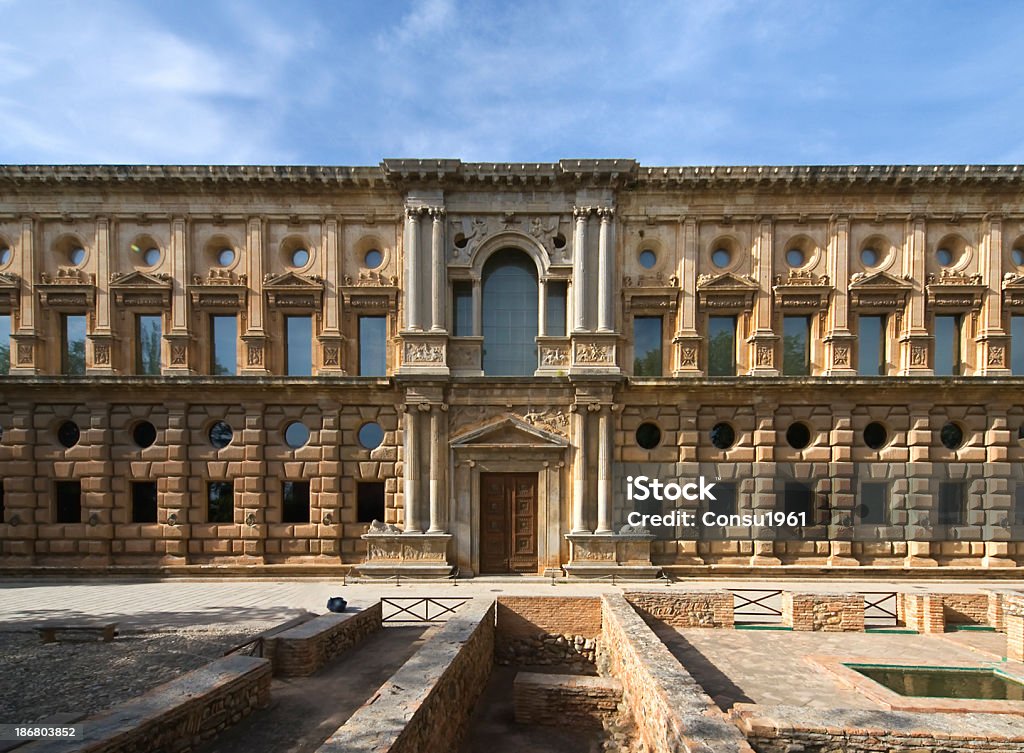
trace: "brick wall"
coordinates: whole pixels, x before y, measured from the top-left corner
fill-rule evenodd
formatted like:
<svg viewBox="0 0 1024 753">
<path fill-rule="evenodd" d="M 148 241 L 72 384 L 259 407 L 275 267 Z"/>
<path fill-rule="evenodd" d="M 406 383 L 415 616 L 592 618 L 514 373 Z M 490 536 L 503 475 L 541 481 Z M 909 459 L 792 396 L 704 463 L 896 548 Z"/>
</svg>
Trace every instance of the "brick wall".
<svg viewBox="0 0 1024 753">
<path fill-rule="evenodd" d="M 593 597 L 499 597 L 497 601 L 497 620 L 495 640 L 495 659 L 499 664 L 530 665 L 575 665 L 585 668 L 593 666 L 600 637 L 602 622 L 600 599 Z"/>
<path fill-rule="evenodd" d="M 618 706 L 622 696 L 622 685 L 618 680 L 611 678 L 527 672 L 519 672 L 514 681 L 513 693 L 516 722 L 522 724 L 565 725 L 600 729 L 617 714 Z"/>
<path fill-rule="evenodd" d="M 944 620 L 946 624 L 971 624 L 988 625 L 988 616 L 989 599 L 986 593 L 975 594 L 947 593 L 940 595 L 943 603 Z"/>
<path fill-rule="evenodd" d="M 941 596 L 929 594 L 905 594 L 903 599 L 905 623 L 907 628 L 923 633 L 943 633 L 945 629 L 944 610 Z"/>
<path fill-rule="evenodd" d="M 1024 611 L 1020 614 L 1007 614 L 1005 618 L 1007 637 L 1007 658 L 1013 661 L 1024 662 Z"/>
<path fill-rule="evenodd" d="M 172 751 L 176 753 L 188 753 L 257 709 L 267 705 L 270 699 L 271 665 L 266 659 L 242 656 L 230 656 L 219 659 L 160 686 L 132 700 L 83 721 L 88 738 L 81 746 L 69 747 L 66 740 L 54 739 L 30 743 L 19 750 L 29 753 L 67 753 L 72 750 L 88 753 L 137 753 L 141 751 Z"/>
<path fill-rule="evenodd" d="M 653 592 L 625 592 L 625 598 L 649 624 L 654 619 L 675 627 L 689 627 L 730 628 L 734 626 L 733 602 L 733 593 L 726 591 L 702 591 L 700 592 L 667 593 Z"/>
<path fill-rule="evenodd" d="M 376 696 L 363 706 L 318 749 L 316 753 L 426 753 L 430 751 L 457 751 L 464 735 L 472 709 L 487 683 L 493 663 L 495 611 L 491 602 L 479 599 L 469 601 L 460 611 L 434 633 L 424 644 L 377 692 Z"/>
<path fill-rule="evenodd" d="M 1024 731 L 1017 716 L 1006 714 L 942 714 L 855 709 L 820 709 L 803 706 L 767 706 L 737 703 L 732 712 L 733 718 L 759 753 L 832 753 L 838 751 L 845 753 L 922 753 L 934 751 L 984 751 L 988 753 L 1018 753 L 1024 749 Z"/>
<path fill-rule="evenodd" d="M 803 593 L 786 592 L 782 593 L 782 622 L 797 631 L 855 632 L 864 632 L 864 597 L 860 594 Z"/>
<path fill-rule="evenodd" d="M 382 604 L 378 602 L 359 612 L 349 613 L 327 613 L 266 640 L 264 644 L 264 655 L 273 662 L 275 676 L 304 676 L 312 674 L 326 664 L 382 627 Z"/>
<path fill-rule="evenodd" d="M 623 700 L 636 722 L 637 734 L 647 751 L 658 753 L 753 753 L 738 730 L 715 706 L 703 690 L 668 650 L 622 595 L 610 594 L 602 597 L 604 633 L 598 662 L 603 674 L 613 676 L 622 683 Z"/>
</svg>

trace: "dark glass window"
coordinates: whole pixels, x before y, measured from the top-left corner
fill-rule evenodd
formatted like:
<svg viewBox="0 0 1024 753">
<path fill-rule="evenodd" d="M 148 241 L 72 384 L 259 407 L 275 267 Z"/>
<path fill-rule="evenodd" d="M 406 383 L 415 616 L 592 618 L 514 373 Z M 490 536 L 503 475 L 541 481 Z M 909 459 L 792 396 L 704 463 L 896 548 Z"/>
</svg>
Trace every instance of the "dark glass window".
<svg viewBox="0 0 1024 753">
<path fill-rule="evenodd" d="M 148 421 L 140 421 L 134 426 L 132 434 L 134 443 L 141 448 L 147 448 L 153 445 L 157 438 L 157 431 L 154 425 Z"/>
<path fill-rule="evenodd" d="M 966 518 L 966 483 L 958 481 L 944 481 L 939 483 L 938 496 L 938 525 L 964 525 Z"/>
<path fill-rule="evenodd" d="M 788 427 L 785 435 L 788 444 L 795 449 L 801 450 L 807 447 L 811 441 L 811 433 L 809 427 L 805 424 L 801 422 L 795 422 Z"/>
<path fill-rule="evenodd" d="M 567 283 L 563 281 L 553 281 L 546 284 L 546 331 L 548 336 L 565 336 L 567 332 Z"/>
<path fill-rule="evenodd" d="M 235 375 L 237 371 L 237 317 L 233 315 L 216 315 L 211 317 L 211 375 Z"/>
<path fill-rule="evenodd" d="M 383 521 L 385 516 L 385 482 L 357 482 L 357 522 L 366 523 L 376 520 Z"/>
<path fill-rule="evenodd" d="M 886 375 L 885 318 L 881 316 L 860 316 L 858 322 L 858 337 L 857 341 L 858 355 L 858 373 L 865 376 Z"/>
<path fill-rule="evenodd" d="M 282 486 L 282 523 L 310 523 L 310 483 L 306 481 L 283 481 Z"/>
<path fill-rule="evenodd" d="M 157 483 L 153 481 L 136 481 L 131 484 L 132 496 L 132 523 L 157 523 Z"/>
<path fill-rule="evenodd" d="M 232 481 L 210 481 L 207 485 L 207 523 L 232 523 L 234 519 L 234 498 Z"/>
<path fill-rule="evenodd" d="M 484 265 L 482 286 L 483 350 L 483 371 L 490 376 L 531 376 L 537 368 L 536 337 L 538 332 L 538 293 L 537 270 L 533 261 L 525 253 L 515 250 L 504 250 L 493 254 Z"/>
<path fill-rule="evenodd" d="M 783 374 L 805 376 L 810 374 L 810 335 L 811 319 L 807 317 L 798 317 L 788 316 L 783 318 Z"/>
<path fill-rule="evenodd" d="M 644 449 L 652 449 L 656 447 L 661 443 L 662 435 L 660 428 L 656 424 L 649 422 L 641 423 L 636 431 L 635 436 L 638 445 Z"/>
<path fill-rule="evenodd" d="M 386 376 L 386 341 L 387 335 L 386 316 L 365 316 L 359 318 L 359 375 L 366 376 Z"/>
<path fill-rule="evenodd" d="M 453 282 L 453 336 L 474 336 L 473 314 L 472 283 L 465 281 Z"/>
<path fill-rule="evenodd" d="M 62 318 L 62 373 L 66 375 L 85 375 L 85 370 L 86 316 L 64 314 Z"/>
<path fill-rule="evenodd" d="M 1013 525 L 1024 526 L 1024 482 L 1019 482 L 1015 488 L 1015 500 L 1013 521 Z"/>
<path fill-rule="evenodd" d="M 81 481 L 56 481 L 55 485 L 56 505 L 56 523 L 81 523 Z"/>
<path fill-rule="evenodd" d="M 9 374 L 10 368 L 10 347 L 11 325 L 11 314 L 0 314 L 0 374 Z"/>
<path fill-rule="evenodd" d="M 5 501 L 4 487 L 4 483 L 3 479 L 0 479 L 0 523 L 5 522 L 6 518 Z"/>
<path fill-rule="evenodd" d="M 708 321 L 708 341 L 709 345 L 708 370 L 708 376 L 736 376 L 736 335 L 737 321 L 735 317 L 711 316 Z"/>
<path fill-rule="evenodd" d="M 1011 340 L 1010 356 L 1011 354 L 1010 365 L 1012 374 L 1017 375 L 1024 375 L 1024 315 L 1016 315 L 1011 317 L 1010 330 Z"/>
<path fill-rule="evenodd" d="M 634 376 L 662 376 L 663 372 L 662 339 L 662 317 L 654 317 L 640 316 L 633 319 L 634 350 Z"/>
<path fill-rule="evenodd" d="M 867 446 L 872 449 L 878 450 L 885 446 L 888 440 L 888 432 L 884 425 L 879 422 L 871 422 L 865 428 L 863 435 L 864 441 Z"/>
<path fill-rule="evenodd" d="M 286 328 L 286 374 L 290 376 L 310 376 L 312 372 L 312 317 L 308 316 L 285 316 Z"/>
<path fill-rule="evenodd" d="M 960 351 L 961 319 L 959 315 L 954 316 L 944 315 L 935 317 L 935 352 L 934 371 L 935 375 L 959 375 L 961 371 L 961 355 Z"/>
<path fill-rule="evenodd" d="M 814 521 L 814 491 L 809 484 L 798 481 L 786 481 L 783 495 L 784 511 L 787 515 L 791 513 L 804 513 L 808 525 L 812 525 Z"/>
<path fill-rule="evenodd" d="M 885 482 L 863 482 L 860 487 L 860 497 L 859 504 L 856 509 L 857 522 L 861 524 L 888 524 L 888 508 L 889 484 Z"/>
<path fill-rule="evenodd" d="M 74 447 L 79 442 L 81 435 L 80 429 L 76 423 L 72 421 L 65 421 L 57 428 L 57 437 L 60 444 L 66 448 Z"/>
<path fill-rule="evenodd" d="M 714 494 L 715 500 L 708 500 L 708 510 L 716 515 L 733 515 L 737 513 L 737 485 L 733 482 L 722 482 L 720 481 L 715 483 L 712 493 Z"/>
<path fill-rule="evenodd" d="M 735 443 L 736 437 L 734 428 L 728 423 L 724 422 L 720 422 L 713 427 L 710 433 L 711 442 L 716 448 L 724 450 L 730 448 Z"/>
<path fill-rule="evenodd" d="M 136 373 L 140 375 L 159 375 L 161 371 L 161 331 L 162 327 L 161 316 L 157 315 L 137 315 L 136 320 Z"/>
</svg>

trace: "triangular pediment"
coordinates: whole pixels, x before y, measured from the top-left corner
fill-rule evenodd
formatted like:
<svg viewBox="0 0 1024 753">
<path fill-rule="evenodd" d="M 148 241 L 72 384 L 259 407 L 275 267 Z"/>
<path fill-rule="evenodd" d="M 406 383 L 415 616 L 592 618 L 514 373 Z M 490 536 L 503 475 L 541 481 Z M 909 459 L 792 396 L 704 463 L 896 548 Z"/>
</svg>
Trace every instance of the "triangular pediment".
<svg viewBox="0 0 1024 753">
<path fill-rule="evenodd" d="M 282 274 L 265 278 L 263 289 L 278 289 L 319 291 L 323 289 L 323 285 L 320 281 L 304 276 L 293 271 L 288 271 Z"/>
<path fill-rule="evenodd" d="M 111 280 L 111 287 L 154 288 L 162 289 L 171 287 L 171 282 L 169 278 L 165 276 L 157 276 L 139 271 L 133 271 L 114 276 Z"/>
<path fill-rule="evenodd" d="M 1007 274 L 1003 282 L 1003 289 L 1012 290 L 1024 290 L 1024 275 L 1017 275 Z"/>
<path fill-rule="evenodd" d="M 494 423 L 473 430 L 453 439 L 451 443 L 453 447 L 536 447 L 565 448 L 568 444 L 564 437 L 529 424 L 515 417 L 508 417 Z"/>
<path fill-rule="evenodd" d="M 754 281 L 738 276 L 730 272 L 725 272 L 718 275 L 703 275 L 699 278 L 697 283 L 698 287 L 705 291 L 720 290 L 755 290 L 758 286 Z"/>
<path fill-rule="evenodd" d="M 904 290 L 910 288 L 911 284 L 907 281 L 896 278 L 883 271 L 880 271 L 852 280 L 850 287 L 855 288 L 894 289 Z"/>
</svg>

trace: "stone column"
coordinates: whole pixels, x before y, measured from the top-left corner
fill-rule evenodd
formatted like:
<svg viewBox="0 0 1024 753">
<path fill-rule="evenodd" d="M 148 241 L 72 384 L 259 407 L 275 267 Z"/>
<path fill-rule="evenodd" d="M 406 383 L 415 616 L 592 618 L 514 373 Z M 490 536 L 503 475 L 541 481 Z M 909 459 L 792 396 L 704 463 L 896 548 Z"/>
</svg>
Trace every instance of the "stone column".
<svg viewBox="0 0 1024 753">
<path fill-rule="evenodd" d="M 1009 342 L 1002 322 L 1002 220 L 998 216 L 989 218 L 987 230 L 982 237 L 979 258 L 979 267 L 985 286 L 980 317 L 975 371 L 987 375 L 1010 375 L 1010 371 L 1007 356 Z"/>
<path fill-rule="evenodd" d="M 343 374 L 345 363 L 340 311 L 342 298 L 339 289 L 341 278 L 339 243 L 342 231 L 342 224 L 336 218 L 325 218 L 322 222 L 322 243 L 324 254 L 324 261 L 322 267 L 324 275 L 323 326 L 319 335 L 320 351 L 317 366 L 317 373 Z"/>
<path fill-rule="evenodd" d="M 445 470 L 447 466 L 447 458 L 444 449 L 446 444 L 444 435 L 445 419 L 444 412 L 447 406 L 443 404 L 431 405 L 430 420 L 430 467 L 429 490 L 429 513 L 430 519 L 428 533 L 441 533 L 445 531 L 445 527 L 443 523 L 443 508 L 445 496 Z"/>
<path fill-rule="evenodd" d="M 482 281 L 479 279 L 474 279 L 472 285 L 473 326 L 472 335 L 478 337 L 482 336 Z"/>
<path fill-rule="evenodd" d="M 547 281 L 540 278 L 538 288 L 538 336 L 543 337 L 547 335 L 546 321 L 547 301 Z"/>
<path fill-rule="evenodd" d="M 405 312 L 407 329 L 417 331 L 421 330 L 420 303 L 420 231 L 419 222 L 420 208 L 406 207 L 407 218 L 406 237 L 407 271 L 405 283 L 406 289 L 406 301 Z"/>
<path fill-rule="evenodd" d="M 773 254 L 773 220 L 763 219 L 754 226 L 757 233 L 754 246 L 755 274 L 759 288 L 755 296 L 753 311 L 753 332 L 750 338 L 750 375 L 777 376 L 781 372 L 776 365 L 778 337 L 773 330 L 772 282 Z"/>
<path fill-rule="evenodd" d="M 903 329 L 901 333 L 900 375 L 930 376 L 933 372 L 929 356 L 933 339 L 925 325 L 926 280 L 925 261 L 926 224 L 923 217 L 916 217 L 906 222 L 903 259 L 903 271 L 906 279 L 911 282 Z"/>
<path fill-rule="evenodd" d="M 420 476 L 419 471 L 420 453 L 418 437 L 420 404 L 406 404 L 406 417 L 403 437 L 404 441 L 404 533 L 409 534 L 423 532 L 419 516 L 419 484 Z"/>
<path fill-rule="evenodd" d="M 599 426 L 597 511 L 598 515 L 597 527 L 594 533 L 603 534 L 614 533 L 611 523 L 612 511 L 612 469 L 613 435 L 611 421 L 611 406 L 601 406 L 598 419 Z"/>
<path fill-rule="evenodd" d="M 586 281 L 587 270 L 586 257 L 586 227 L 591 207 L 574 207 L 575 227 L 573 242 L 574 318 L 574 331 L 583 331 L 587 330 L 586 292 L 588 288 Z"/>
<path fill-rule="evenodd" d="M 831 224 L 827 253 L 828 263 L 827 269 L 834 288 L 827 315 L 826 348 L 824 370 L 827 375 L 855 375 L 856 371 L 853 367 L 853 351 L 854 339 L 849 329 L 848 300 L 849 271 L 849 220 L 845 217 L 835 219 Z"/>
<path fill-rule="evenodd" d="M 573 490 L 572 533 L 588 533 L 585 523 L 585 507 L 587 492 L 587 467 L 586 436 L 587 406 L 576 402 L 573 406 L 573 442 L 575 449 L 575 460 L 573 468 Z"/>
<path fill-rule="evenodd" d="M 100 284 L 96 288 L 95 315 L 95 325 L 89 333 L 88 338 L 92 352 L 88 367 L 90 373 L 113 373 L 113 333 L 111 327 L 111 298 L 108 285 Z M 112 222 L 108 217 L 98 217 L 96 223 L 95 241 L 96 259 L 96 279 L 103 282 L 110 281 L 110 269 Z"/>
<path fill-rule="evenodd" d="M 432 272 L 431 331 L 438 332 L 445 332 L 445 308 L 444 304 L 447 299 L 446 288 L 446 268 L 444 250 L 444 226 L 445 210 L 442 206 L 429 209 L 432 220 L 431 266 Z"/>
<path fill-rule="evenodd" d="M 612 299 L 614 264 L 614 250 L 611 219 L 615 211 L 611 208 L 602 208 L 598 210 L 600 218 L 599 252 L 598 261 L 598 331 L 605 332 L 610 332 L 614 330 L 614 315 Z"/>
</svg>

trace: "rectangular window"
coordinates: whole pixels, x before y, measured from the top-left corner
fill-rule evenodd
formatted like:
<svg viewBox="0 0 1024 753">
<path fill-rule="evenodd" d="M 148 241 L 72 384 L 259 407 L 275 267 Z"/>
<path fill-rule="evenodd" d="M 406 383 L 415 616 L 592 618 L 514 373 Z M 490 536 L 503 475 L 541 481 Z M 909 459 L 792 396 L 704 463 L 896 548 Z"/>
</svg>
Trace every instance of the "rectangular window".
<svg viewBox="0 0 1024 753">
<path fill-rule="evenodd" d="M 0 375 L 4 375 L 9 374 L 10 368 L 10 348 L 11 326 L 11 314 L 0 314 Z"/>
<path fill-rule="evenodd" d="M 232 481 L 209 481 L 207 485 L 207 523 L 234 523 L 234 498 Z"/>
<path fill-rule="evenodd" d="M 64 314 L 62 318 L 62 373 L 66 375 L 85 375 L 85 367 L 86 315 L 72 315 Z"/>
<path fill-rule="evenodd" d="M 737 321 L 736 317 L 710 316 L 708 322 L 708 376 L 736 376 L 736 337 Z"/>
<path fill-rule="evenodd" d="M 633 326 L 634 344 L 634 364 L 633 373 L 637 376 L 662 376 L 663 372 L 662 349 L 662 317 L 639 316 L 634 318 Z"/>
<path fill-rule="evenodd" d="M 236 315 L 216 315 L 211 317 L 211 359 L 210 372 L 214 375 L 237 375 L 237 340 L 238 336 L 237 319 Z"/>
<path fill-rule="evenodd" d="M 366 316 L 359 318 L 359 365 L 358 374 L 364 376 L 386 376 L 386 349 L 387 329 L 386 316 Z"/>
<path fill-rule="evenodd" d="M 81 481 L 56 481 L 55 485 L 56 507 L 56 523 L 81 523 Z"/>
<path fill-rule="evenodd" d="M 567 315 L 567 283 L 563 281 L 551 281 L 546 283 L 546 331 L 548 336 L 561 337 L 566 335 Z"/>
<path fill-rule="evenodd" d="M 357 522 L 368 523 L 377 520 L 383 522 L 385 515 L 385 482 L 357 482 Z"/>
<path fill-rule="evenodd" d="M 814 491 L 810 485 L 799 481 L 786 481 L 784 488 L 783 502 L 785 512 L 787 516 L 791 513 L 802 514 L 808 526 L 815 524 L 814 509 Z"/>
<path fill-rule="evenodd" d="M 966 518 L 966 483 L 958 481 L 945 481 L 939 483 L 938 496 L 938 524 L 956 526 L 965 524 Z"/>
<path fill-rule="evenodd" d="M 961 371 L 961 355 L 960 351 L 961 331 L 961 317 L 957 315 L 934 316 L 935 328 L 935 352 L 934 371 L 935 375 L 959 375 Z"/>
<path fill-rule="evenodd" d="M 1024 375 L 1024 315 L 1016 315 L 1011 317 L 1010 329 L 1011 339 L 1011 345 L 1010 349 L 1011 359 L 1010 365 L 1012 374 L 1017 375 Z"/>
<path fill-rule="evenodd" d="M 884 316 L 859 316 L 858 321 L 858 335 L 857 339 L 858 359 L 858 374 L 866 376 L 885 375 L 887 371 L 886 366 L 886 321 Z"/>
<path fill-rule="evenodd" d="M 282 486 L 282 523 L 310 523 L 310 483 L 306 481 L 283 481 Z"/>
<path fill-rule="evenodd" d="M 137 315 L 136 320 L 136 373 L 140 375 L 159 375 L 161 371 L 161 347 L 162 323 L 160 315 Z"/>
<path fill-rule="evenodd" d="M 132 499 L 132 523 L 157 523 L 157 483 L 153 481 L 139 481 L 131 483 Z"/>
<path fill-rule="evenodd" d="M 0 479 L 0 524 L 6 521 L 5 499 L 4 490 L 4 484 L 3 479 Z"/>
<path fill-rule="evenodd" d="M 783 320 L 783 375 L 810 376 L 810 346 L 811 318 L 799 316 L 785 316 Z"/>
<path fill-rule="evenodd" d="M 1015 488 L 1015 500 L 1013 521 L 1013 525 L 1024 526 L 1024 482 L 1017 484 Z"/>
<path fill-rule="evenodd" d="M 453 282 L 452 290 L 453 298 L 453 336 L 474 336 L 473 315 L 472 283 L 465 281 Z"/>
<path fill-rule="evenodd" d="M 285 316 L 286 342 L 285 352 L 286 358 L 285 371 L 288 376 L 312 376 L 312 317 L 308 316 Z"/>
<path fill-rule="evenodd" d="M 712 491 L 716 500 L 709 500 L 708 505 L 708 510 L 715 515 L 735 515 L 737 512 L 737 488 L 735 482 L 716 482 Z"/>
<path fill-rule="evenodd" d="M 885 482 L 862 482 L 860 488 L 860 497 L 856 512 L 857 523 L 867 525 L 872 524 L 879 525 L 888 524 L 888 510 L 889 484 Z"/>
</svg>

